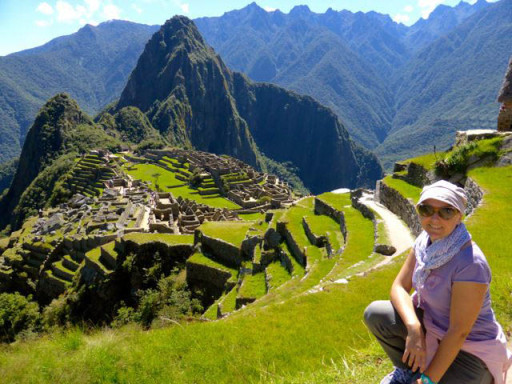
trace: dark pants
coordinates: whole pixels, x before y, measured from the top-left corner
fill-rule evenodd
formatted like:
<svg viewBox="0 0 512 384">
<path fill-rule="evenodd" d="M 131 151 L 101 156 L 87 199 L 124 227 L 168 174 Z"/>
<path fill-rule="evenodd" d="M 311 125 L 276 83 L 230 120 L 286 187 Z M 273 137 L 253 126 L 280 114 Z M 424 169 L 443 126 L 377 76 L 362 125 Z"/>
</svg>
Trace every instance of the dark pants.
<svg viewBox="0 0 512 384">
<path fill-rule="evenodd" d="M 395 367 L 404 368 L 410 368 L 401 361 L 405 348 L 405 342 L 407 334 L 407 330 L 397 311 L 395 310 L 390 301 L 375 301 L 366 308 L 364 315 L 364 319 L 367 326 L 377 339 Z M 493 380 L 492 376 L 483 361 L 477 357 L 467 352 L 461 350 L 452 364 L 441 379 L 440 384 L 491 384 Z M 422 310 L 417 310 L 418 317 L 422 322 Z"/>
</svg>

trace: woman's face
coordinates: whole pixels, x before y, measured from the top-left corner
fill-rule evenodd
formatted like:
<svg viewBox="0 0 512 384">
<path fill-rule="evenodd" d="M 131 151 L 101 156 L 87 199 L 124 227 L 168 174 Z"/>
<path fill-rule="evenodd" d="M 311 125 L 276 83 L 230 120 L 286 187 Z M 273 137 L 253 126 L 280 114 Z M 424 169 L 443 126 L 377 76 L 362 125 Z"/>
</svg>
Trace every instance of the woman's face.
<svg viewBox="0 0 512 384">
<path fill-rule="evenodd" d="M 448 219 L 444 219 L 440 217 L 438 212 L 435 212 L 432 216 L 426 217 L 419 215 L 420 221 L 423 229 L 427 232 L 433 242 L 443 238 L 449 235 L 461 221 L 462 214 L 458 211 L 452 218 Z M 434 199 L 426 199 L 422 204 L 429 205 L 437 209 L 447 207 L 452 207 L 452 206 L 444 202 L 439 201 Z"/>
</svg>

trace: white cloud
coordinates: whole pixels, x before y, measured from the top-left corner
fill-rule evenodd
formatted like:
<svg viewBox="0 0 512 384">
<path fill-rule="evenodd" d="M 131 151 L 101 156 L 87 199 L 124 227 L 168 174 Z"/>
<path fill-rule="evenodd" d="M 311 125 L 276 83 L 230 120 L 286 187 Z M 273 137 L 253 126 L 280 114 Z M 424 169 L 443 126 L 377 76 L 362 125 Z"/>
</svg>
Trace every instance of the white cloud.
<svg viewBox="0 0 512 384">
<path fill-rule="evenodd" d="M 58 22 L 62 22 L 69 23 L 78 20 L 82 17 L 82 12 L 75 8 L 71 5 L 65 1 L 60 0 L 56 2 L 57 18 Z"/>
<path fill-rule="evenodd" d="M 277 8 L 273 8 L 269 6 L 265 6 L 264 9 L 265 11 L 269 12 L 273 12 L 277 10 Z"/>
<path fill-rule="evenodd" d="M 182 3 L 184 4 L 180 4 L 180 9 L 181 7 L 182 12 L 187 13 L 191 12 L 190 11 L 190 8 L 188 3 Z"/>
<path fill-rule="evenodd" d="M 444 1 L 442 0 L 418 0 L 418 4 L 421 9 L 421 14 L 423 18 L 427 19 L 432 11 L 440 4 Z"/>
<path fill-rule="evenodd" d="M 131 6 L 132 9 L 139 14 L 141 14 L 142 13 L 142 9 L 139 7 L 134 3 L 132 3 Z"/>
<path fill-rule="evenodd" d="M 45 15 L 50 15 L 54 13 L 53 7 L 46 2 L 44 2 L 39 4 L 36 10 Z"/>
<path fill-rule="evenodd" d="M 38 20 L 34 23 L 39 27 L 47 27 L 52 25 L 54 23 L 50 20 L 51 21 L 43 20 Z"/>
<path fill-rule="evenodd" d="M 107 19 L 109 20 L 114 19 L 119 19 L 120 17 L 121 9 L 118 7 L 112 4 L 108 4 L 103 6 L 102 16 Z"/>
<path fill-rule="evenodd" d="M 87 5 L 89 15 L 91 15 L 98 11 L 100 7 L 100 0 L 85 0 L 85 4 Z"/>
<path fill-rule="evenodd" d="M 396 14 L 393 18 L 393 19 L 395 22 L 404 24 L 410 20 L 410 16 L 409 15 L 401 14 Z"/>
<path fill-rule="evenodd" d="M 404 11 L 408 13 L 412 12 L 414 8 L 413 7 L 412 5 L 408 5 L 404 7 Z"/>
</svg>

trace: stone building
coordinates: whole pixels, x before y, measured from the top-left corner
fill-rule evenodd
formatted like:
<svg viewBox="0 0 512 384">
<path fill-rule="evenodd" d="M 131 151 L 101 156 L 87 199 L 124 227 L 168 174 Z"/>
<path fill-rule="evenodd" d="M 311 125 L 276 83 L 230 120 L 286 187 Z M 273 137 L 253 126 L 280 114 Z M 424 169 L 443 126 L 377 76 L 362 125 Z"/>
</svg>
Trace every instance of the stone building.
<svg viewBox="0 0 512 384">
<path fill-rule="evenodd" d="M 499 94 L 498 98 L 498 102 L 502 103 L 499 113 L 498 118 L 498 122 L 497 131 L 512 131 L 512 57 L 511 57 L 502 87 Z"/>
</svg>

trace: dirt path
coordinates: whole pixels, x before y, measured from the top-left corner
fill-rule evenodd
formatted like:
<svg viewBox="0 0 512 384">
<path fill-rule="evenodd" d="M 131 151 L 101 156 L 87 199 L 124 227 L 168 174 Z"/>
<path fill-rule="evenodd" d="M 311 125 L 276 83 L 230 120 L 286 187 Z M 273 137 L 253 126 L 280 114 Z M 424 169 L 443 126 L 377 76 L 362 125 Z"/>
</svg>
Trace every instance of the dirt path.
<svg viewBox="0 0 512 384">
<path fill-rule="evenodd" d="M 359 201 L 364 204 L 376 212 L 383 220 L 388 236 L 388 243 L 396 248 L 396 252 L 392 256 L 387 258 L 382 262 L 371 268 L 372 269 L 378 268 L 389 263 L 395 257 L 410 249 L 414 241 L 414 238 L 409 229 L 401 219 L 382 205 L 373 200 L 373 194 L 365 193 Z"/>
</svg>

